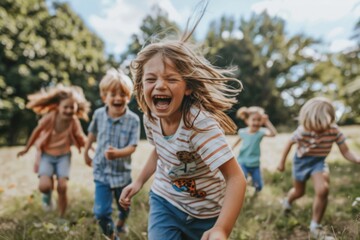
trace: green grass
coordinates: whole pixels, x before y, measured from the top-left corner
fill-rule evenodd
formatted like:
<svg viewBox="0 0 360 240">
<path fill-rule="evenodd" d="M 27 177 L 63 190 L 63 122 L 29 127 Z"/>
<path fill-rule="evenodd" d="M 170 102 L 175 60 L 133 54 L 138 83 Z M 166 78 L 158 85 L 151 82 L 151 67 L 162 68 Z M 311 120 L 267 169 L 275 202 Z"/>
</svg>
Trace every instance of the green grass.
<svg viewBox="0 0 360 240">
<path fill-rule="evenodd" d="M 92 214 L 94 187 L 92 169 L 85 166 L 82 156 L 73 151 L 70 181 L 68 190 L 69 204 L 65 219 L 59 219 L 57 212 L 44 212 L 41 207 L 41 195 L 37 190 L 38 178 L 32 171 L 34 151 L 30 151 L 27 156 L 17 159 L 16 154 L 22 147 L 0 148 L 1 167 L 0 172 L 0 240 L 61 240 L 65 239 L 94 240 L 106 239 L 101 232 Z M 262 147 L 262 166 L 270 171 L 263 169 L 263 174 L 265 185 L 262 192 L 253 196 L 253 188 L 249 186 L 242 211 L 229 239 L 240 240 L 264 239 L 268 240 L 287 239 L 292 240 L 309 239 L 308 226 L 311 219 L 311 210 L 314 193 L 311 182 L 308 182 L 305 196 L 294 203 L 292 214 L 285 216 L 282 212 L 280 202 L 292 185 L 290 160 L 284 173 L 272 172 L 280 158 L 282 147 L 289 138 L 289 134 L 280 134 L 275 139 L 264 139 Z M 351 206 L 356 197 L 360 197 L 360 165 L 350 163 L 343 158 L 334 145 L 334 149 L 327 159 L 330 166 L 330 188 L 329 203 L 322 223 L 337 240 L 360 239 L 360 201 L 357 205 Z M 122 239 L 147 240 L 147 216 L 149 211 L 147 190 L 151 184 L 147 183 L 144 188 L 134 199 L 128 223 L 130 231 L 128 235 Z M 142 141 L 133 157 L 133 179 L 135 179 L 144 165 L 146 157 L 152 148 L 146 141 Z M 360 152 L 360 133 L 358 125 L 343 129 L 348 139 L 349 148 L 359 155 Z M 234 142 L 237 138 L 229 135 L 229 142 Z M 117 214 L 114 210 L 114 220 Z"/>
<path fill-rule="evenodd" d="M 0 204 L 5 204 L 5 210 L 0 217 L 0 239 L 34 239 L 39 240 L 51 239 L 55 240 L 59 239 L 106 239 L 101 233 L 93 217 L 92 211 L 93 197 L 90 192 L 75 185 L 69 191 L 70 204 L 65 219 L 59 219 L 56 212 L 43 212 L 40 203 L 40 193 L 34 192 L 31 196 L 23 197 L 15 197 Z M 256 195 L 251 194 L 252 187 L 249 187 L 241 214 L 231 235 L 230 239 L 309 239 L 307 228 L 311 217 L 311 207 L 314 192 L 310 180 L 307 186 L 306 196 L 295 202 L 292 213 L 287 216 L 283 214 L 279 201 L 291 187 L 291 169 L 289 165 L 286 172 L 282 174 L 263 171 L 265 185 L 263 191 Z M 360 166 L 343 161 L 330 163 L 331 179 L 329 202 L 323 221 L 329 232 L 338 239 L 360 239 L 360 203 L 353 208 L 352 204 L 355 198 L 360 196 Z M 146 233 L 148 208 L 148 196 L 145 189 L 135 197 L 130 217 L 128 223 L 130 231 L 126 239 L 147 239 Z"/>
<path fill-rule="evenodd" d="M 266 185 L 262 192 L 254 196 L 247 194 L 244 206 L 241 214 L 231 235 L 231 239 L 309 239 L 308 226 L 311 219 L 311 211 L 314 192 L 310 179 L 307 185 L 306 190 L 306 194 L 295 202 L 291 213 L 287 215 L 283 213 L 280 202 L 292 185 L 291 180 L 291 167 L 288 165 L 287 170 L 284 174 L 277 173 L 263 172 L 264 178 Z M 324 217 L 322 223 L 326 228 L 328 233 L 338 239 L 360 239 L 360 202 L 355 206 L 351 206 L 355 199 L 360 196 L 360 166 L 341 160 L 341 162 L 334 162 L 329 164 L 331 169 L 330 178 L 330 188 L 329 203 Z"/>
</svg>

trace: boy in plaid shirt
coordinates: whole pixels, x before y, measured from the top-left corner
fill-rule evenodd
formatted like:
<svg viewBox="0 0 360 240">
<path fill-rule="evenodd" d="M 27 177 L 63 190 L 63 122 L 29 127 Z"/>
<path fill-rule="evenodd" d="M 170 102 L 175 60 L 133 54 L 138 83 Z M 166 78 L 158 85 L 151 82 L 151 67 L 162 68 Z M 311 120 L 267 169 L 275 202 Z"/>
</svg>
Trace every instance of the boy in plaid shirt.
<svg viewBox="0 0 360 240">
<path fill-rule="evenodd" d="M 111 68 L 100 82 L 100 93 L 105 106 L 96 110 L 88 129 L 88 141 L 85 147 L 85 161 L 87 165 L 93 166 L 93 170 L 95 186 L 95 192 L 94 213 L 104 234 L 112 239 L 117 239 L 114 229 L 114 224 L 111 217 L 112 211 L 112 200 L 115 199 L 119 212 L 118 219 L 116 225 L 117 233 L 125 232 L 125 221 L 128 215 L 129 211 L 122 208 L 117 201 L 124 187 L 131 183 L 131 155 L 135 150 L 139 140 L 140 128 L 140 121 L 138 116 L 127 108 L 127 104 L 129 103 L 133 87 L 132 81 L 122 72 Z M 90 159 L 89 150 L 93 142 L 97 142 L 94 159 Z"/>
</svg>

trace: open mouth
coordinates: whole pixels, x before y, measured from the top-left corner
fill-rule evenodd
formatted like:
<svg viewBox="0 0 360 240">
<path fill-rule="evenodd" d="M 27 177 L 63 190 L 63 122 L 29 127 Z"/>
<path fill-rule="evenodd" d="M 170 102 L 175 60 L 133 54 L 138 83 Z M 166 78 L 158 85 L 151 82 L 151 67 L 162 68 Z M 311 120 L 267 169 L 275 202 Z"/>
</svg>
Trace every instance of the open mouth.
<svg viewBox="0 0 360 240">
<path fill-rule="evenodd" d="M 162 95 L 157 95 L 153 96 L 153 102 L 156 108 L 161 109 L 165 109 L 170 105 L 172 98 L 168 96 Z"/>
<path fill-rule="evenodd" d="M 121 107 L 124 105 L 121 103 L 114 103 L 111 105 L 117 108 Z"/>
</svg>

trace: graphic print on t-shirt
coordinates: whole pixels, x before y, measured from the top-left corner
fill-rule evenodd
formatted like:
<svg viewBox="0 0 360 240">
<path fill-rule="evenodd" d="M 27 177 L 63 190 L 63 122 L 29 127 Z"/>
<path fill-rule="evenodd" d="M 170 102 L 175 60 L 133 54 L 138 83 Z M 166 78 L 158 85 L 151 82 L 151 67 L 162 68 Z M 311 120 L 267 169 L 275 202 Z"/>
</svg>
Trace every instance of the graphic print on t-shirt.
<svg viewBox="0 0 360 240">
<path fill-rule="evenodd" d="M 172 185 L 175 190 L 179 192 L 189 192 L 191 197 L 202 198 L 206 196 L 206 191 L 196 190 L 196 183 L 194 179 L 178 178 L 193 174 L 196 170 L 196 160 L 200 159 L 200 155 L 195 152 L 181 151 L 176 152 L 177 159 L 181 162 L 179 166 L 175 166 L 171 168 L 168 174 L 172 181 Z"/>
</svg>

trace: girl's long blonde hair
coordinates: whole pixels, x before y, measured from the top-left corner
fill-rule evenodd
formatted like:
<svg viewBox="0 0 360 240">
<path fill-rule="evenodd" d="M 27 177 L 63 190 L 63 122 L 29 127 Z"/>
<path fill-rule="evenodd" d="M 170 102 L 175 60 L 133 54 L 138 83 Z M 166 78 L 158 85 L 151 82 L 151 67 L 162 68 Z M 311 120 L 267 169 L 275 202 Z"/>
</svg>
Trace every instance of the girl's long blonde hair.
<svg viewBox="0 0 360 240">
<path fill-rule="evenodd" d="M 87 121 L 88 121 L 88 114 L 90 110 L 90 102 L 87 101 L 84 95 L 82 88 L 75 86 L 64 86 L 58 83 L 58 85 L 47 88 L 40 91 L 34 94 L 28 95 L 29 102 L 27 103 L 26 107 L 33 110 L 36 114 L 45 114 L 56 109 L 61 101 L 68 98 L 73 98 L 78 105 L 78 109 L 76 113 L 76 116 Z"/>
<path fill-rule="evenodd" d="M 324 131 L 330 128 L 335 121 L 335 110 L 330 100 L 326 98 L 322 97 L 316 97 L 307 101 L 302 107 L 300 111 L 298 120 L 300 125 L 302 125 L 306 130 L 320 132 Z"/>
<path fill-rule="evenodd" d="M 171 60 L 179 73 L 186 82 L 187 87 L 193 91 L 189 96 L 185 96 L 181 106 L 183 113 L 183 118 L 185 126 L 189 128 L 194 128 L 192 119 L 190 114 L 190 109 L 193 105 L 201 110 L 205 110 L 211 113 L 214 119 L 218 122 L 225 132 L 232 133 L 236 131 L 236 126 L 232 120 L 228 117 L 225 111 L 231 108 L 237 101 L 236 96 L 242 89 L 242 84 L 238 79 L 225 76 L 232 74 L 234 69 L 220 69 L 210 64 L 196 49 L 194 45 L 187 42 L 194 31 L 205 10 L 204 8 L 202 14 L 191 31 L 186 33 L 178 40 L 165 40 L 155 43 L 151 43 L 139 52 L 135 60 L 132 61 L 130 67 L 135 84 L 134 89 L 137 100 L 143 112 L 153 121 L 151 112 L 144 99 L 142 78 L 144 73 L 143 69 L 145 64 L 153 57 L 160 53 L 164 62 L 167 59 Z M 226 83 L 230 81 L 233 82 L 232 86 L 237 85 L 237 87 L 232 87 Z"/>
</svg>

